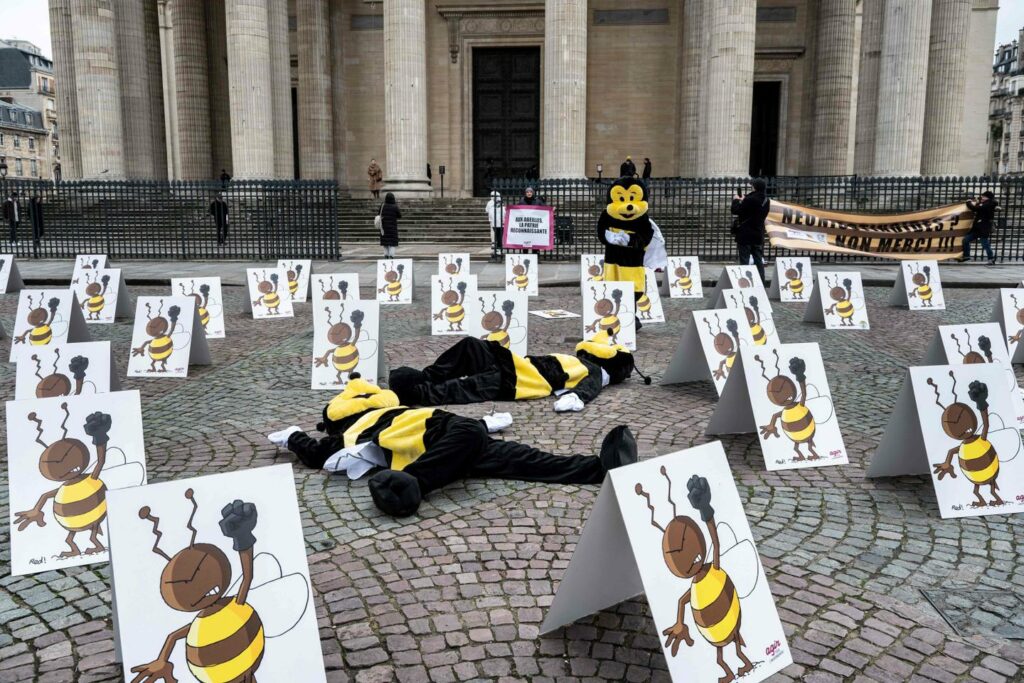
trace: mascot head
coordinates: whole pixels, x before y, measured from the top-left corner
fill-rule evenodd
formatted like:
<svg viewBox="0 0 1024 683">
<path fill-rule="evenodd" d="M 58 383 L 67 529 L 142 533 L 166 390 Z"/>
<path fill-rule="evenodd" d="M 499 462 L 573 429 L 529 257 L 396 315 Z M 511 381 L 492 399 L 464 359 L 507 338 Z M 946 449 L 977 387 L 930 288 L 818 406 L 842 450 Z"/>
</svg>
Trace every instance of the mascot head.
<svg viewBox="0 0 1024 683">
<path fill-rule="evenodd" d="M 647 191 L 646 185 L 642 181 L 632 178 L 624 177 L 615 181 L 608 190 L 606 212 L 613 218 L 620 221 L 633 221 L 643 216 L 648 212 Z"/>
</svg>

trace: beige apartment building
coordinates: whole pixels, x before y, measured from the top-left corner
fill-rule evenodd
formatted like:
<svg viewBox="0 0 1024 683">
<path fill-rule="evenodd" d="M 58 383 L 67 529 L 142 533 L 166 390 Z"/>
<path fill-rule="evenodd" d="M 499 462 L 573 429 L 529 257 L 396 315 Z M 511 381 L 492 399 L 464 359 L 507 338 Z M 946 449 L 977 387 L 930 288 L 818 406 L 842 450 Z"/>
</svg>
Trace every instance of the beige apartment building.
<svg viewBox="0 0 1024 683">
<path fill-rule="evenodd" d="M 0 162 L 7 164 L 7 177 L 13 179 L 50 179 L 52 174 L 50 147 L 50 133 L 44 125 L 42 112 L 0 98 Z"/>
<path fill-rule="evenodd" d="M 8 172 L 11 177 L 52 179 L 55 167 L 59 162 L 59 140 L 57 119 L 55 83 L 51 60 L 42 54 L 37 46 L 27 41 L 7 39 L 0 41 L 0 101 L 19 106 L 5 108 L 0 115 L 0 156 L 8 156 Z M 41 129 L 44 139 L 39 139 Z"/>
<path fill-rule="evenodd" d="M 988 99 L 969 96 L 968 83 L 990 80 L 998 0 L 117 0 L 49 0 L 63 134 L 64 177 L 205 179 L 226 170 L 238 178 L 333 178 L 356 195 L 366 190 L 366 167 L 374 157 L 384 169 L 385 188 L 407 195 L 436 194 L 443 165 L 446 191 L 461 196 L 483 193 L 490 177 L 533 175 L 550 178 L 610 175 L 627 155 L 651 158 L 656 176 L 981 174 L 987 168 Z"/>
<path fill-rule="evenodd" d="M 1024 39 L 1024 29 L 1020 29 L 1018 40 L 998 46 L 992 74 L 989 124 L 990 130 L 988 150 L 990 154 L 987 170 L 990 174 L 1024 174 L 1024 53 L 1021 49 Z"/>
</svg>

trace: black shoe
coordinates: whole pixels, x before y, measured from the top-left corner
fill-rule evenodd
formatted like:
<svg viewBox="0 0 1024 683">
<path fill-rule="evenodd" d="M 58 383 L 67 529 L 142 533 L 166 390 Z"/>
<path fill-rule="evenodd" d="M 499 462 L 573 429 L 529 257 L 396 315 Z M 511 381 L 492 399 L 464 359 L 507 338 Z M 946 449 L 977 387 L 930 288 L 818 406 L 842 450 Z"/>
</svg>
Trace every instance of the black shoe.
<svg viewBox="0 0 1024 683">
<path fill-rule="evenodd" d="M 987 262 L 987 265 L 991 266 L 995 266 L 996 264 L 996 260 L 994 257 Z"/>
<path fill-rule="evenodd" d="M 970 261 L 970 259 L 971 258 L 962 256 L 962 257 L 956 259 L 957 263 L 962 263 Z"/>
<path fill-rule="evenodd" d="M 627 426 L 621 425 L 612 429 L 604 438 L 599 455 L 601 462 L 606 471 L 637 462 L 638 457 L 636 440 Z"/>
</svg>

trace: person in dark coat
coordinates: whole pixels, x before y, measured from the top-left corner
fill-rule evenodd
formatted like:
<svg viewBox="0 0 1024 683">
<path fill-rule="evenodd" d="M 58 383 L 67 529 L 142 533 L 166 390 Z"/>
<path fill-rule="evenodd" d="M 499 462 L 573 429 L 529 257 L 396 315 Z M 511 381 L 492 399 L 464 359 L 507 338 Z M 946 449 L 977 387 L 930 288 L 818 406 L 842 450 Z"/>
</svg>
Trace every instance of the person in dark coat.
<svg viewBox="0 0 1024 683">
<path fill-rule="evenodd" d="M 760 178 L 754 178 L 750 184 L 753 191 L 742 197 L 738 192 L 732 200 L 731 213 L 736 216 L 732 230 L 737 246 L 738 263 L 749 266 L 752 260 L 756 267 L 763 284 L 765 279 L 764 260 L 764 252 L 765 220 L 770 210 L 770 201 L 766 193 L 766 182 Z"/>
<path fill-rule="evenodd" d="M 523 205 L 533 205 L 540 206 L 544 205 L 544 199 L 537 194 L 532 186 L 529 186 L 525 189 L 523 198 L 520 203 Z"/>
<path fill-rule="evenodd" d="M 652 173 L 652 164 L 649 158 L 645 157 L 643 166 L 642 175 L 642 179 L 647 180 L 651 179 Z"/>
<path fill-rule="evenodd" d="M 636 167 L 630 156 L 627 156 L 625 161 L 620 166 L 620 177 L 625 177 L 630 178 L 636 176 Z"/>
<path fill-rule="evenodd" d="M 227 204 L 223 197 L 222 193 L 218 192 L 210 205 L 208 212 L 215 220 L 217 231 L 217 239 L 218 245 L 222 245 L 226 243 L 228 233 L 229 215 L 229 209 Z"/>
<path fill-rule="evenodd" d="M 29 214 L 32 227 L 33 240 L 37 242 L 43 237 L 45 232 L 43 203 L 40 197 L 37 195 L 31 198 L 29 204 Z"/>
<path fill-rule="evenodd" d="M 222 187 L 226 188 L 229 183 L 232 179 L 232 177 L 226 170 L 222 168 L 219 178 L 221 183 Z"/>
<path fill-rule="evenodd" d="M 401 218 L 401 213 L 393 193 L 387 192 L 379 212 L 381 219 L 381 228 L 380 245 L 385 248 L 384 258 L 391 258 L 395 256 L 395 250 L 399 243 L 398 228 L 398 219 Z"/>
<path fill-rule="evenodd" d="M 970 254 L 971 244 L 976 240 L 980 242 L 987 257 L 989 265 L 995 265 L 996 259 L 990 244 L 990 239 L 992 231 L 992 223 L 998 203 L 992 191 L 984 191 L 981 196 L 975 200 L 968 200 L 966 204 L 969 210 L 975 213 L 974 221 L 971 231 L 963 238 L 963 255 L 958 261 L 965 262 L 970 260 Z"/>
<path fill-rule="evenodd" d="M 22 210 L 19 201 L 17 191 L 12 191 L 8 198 L 4 201 L 3 208 L 3 218 L 8 221 L 9 231 L 9 241 L 13 244 L 17 244 L 18 240 L 18 229 L 22 215 Z"/>
</svg>

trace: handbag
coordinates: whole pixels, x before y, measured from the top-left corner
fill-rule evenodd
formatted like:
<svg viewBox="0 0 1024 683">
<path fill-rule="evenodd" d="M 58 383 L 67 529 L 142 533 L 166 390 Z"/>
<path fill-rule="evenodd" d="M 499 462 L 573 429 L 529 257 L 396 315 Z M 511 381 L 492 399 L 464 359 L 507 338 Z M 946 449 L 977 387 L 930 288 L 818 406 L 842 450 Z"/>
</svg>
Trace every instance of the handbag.
<svg viewBox="0 0 1024 683">
<path fill-rule="evenodd" d="M 379 232 L 382 237 L 384 233 L 382 222 L 382 217 L 381 213 L 383 208 L 383 203 L 378 213 L 374 218 L 374 226 Z"/>
</svg>

